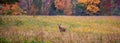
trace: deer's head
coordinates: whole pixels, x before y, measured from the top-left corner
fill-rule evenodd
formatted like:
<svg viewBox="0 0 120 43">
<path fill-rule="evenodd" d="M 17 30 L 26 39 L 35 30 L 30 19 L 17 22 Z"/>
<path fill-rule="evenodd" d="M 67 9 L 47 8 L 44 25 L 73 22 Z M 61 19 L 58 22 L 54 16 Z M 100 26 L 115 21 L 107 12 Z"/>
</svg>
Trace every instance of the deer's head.
<svg viewBox="0 0 120 43">
<path fill-rule="evenodd" d="M 61 26 L 61 24 L 58 24 L 56 25 Z"/>
</svg>

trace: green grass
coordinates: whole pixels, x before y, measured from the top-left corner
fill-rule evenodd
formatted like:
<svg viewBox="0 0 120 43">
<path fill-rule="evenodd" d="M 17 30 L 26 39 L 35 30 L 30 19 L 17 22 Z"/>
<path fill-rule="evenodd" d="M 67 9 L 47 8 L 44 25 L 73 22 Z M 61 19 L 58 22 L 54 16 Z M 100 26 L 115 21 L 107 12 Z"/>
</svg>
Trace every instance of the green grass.
<svg viewBox="0 0 120 43">
<path fill-rule="evenodd" d="M 6 40 L 0 40 L 0 43 L 2 42 L 11 43 L 120 43 L 120 17 L 118 16 L 35 16 L 37 17 L 29 16 L 0 16 L 0 37 L 1 37 Z M 57 24 L 62 24 L 62 28 L 63 27 L 67 29 L 67 31 L 63 33 L 60 33 L 58 28 Z"/>
</svg>

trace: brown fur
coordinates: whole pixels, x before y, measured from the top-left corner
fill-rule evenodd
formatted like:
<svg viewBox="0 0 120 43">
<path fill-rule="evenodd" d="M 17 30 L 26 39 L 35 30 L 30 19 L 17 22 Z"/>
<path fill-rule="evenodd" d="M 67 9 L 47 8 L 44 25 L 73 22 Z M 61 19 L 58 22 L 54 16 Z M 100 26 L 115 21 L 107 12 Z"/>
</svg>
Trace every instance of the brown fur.
<svg viewBox="0 0 120 43">
<path fill-rule="evenodd" d="M 66 32 L 66 29 L 61 26 L 61 24 L 58 24 L 58 29 L 59 27 L 60 32 Z"/>
</svg>

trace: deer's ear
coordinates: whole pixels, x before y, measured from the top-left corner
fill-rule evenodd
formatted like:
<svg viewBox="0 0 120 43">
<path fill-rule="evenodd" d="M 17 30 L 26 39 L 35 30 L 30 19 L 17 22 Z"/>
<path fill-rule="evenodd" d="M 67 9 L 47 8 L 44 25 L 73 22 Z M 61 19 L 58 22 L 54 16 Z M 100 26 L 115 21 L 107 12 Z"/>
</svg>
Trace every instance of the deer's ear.
<svg viewBox="0 0 120 43">
<path fill-rule="evenodd" d="M 62 24 L 58 24 L 56 25 L 60 25 Z"/>
</svg>

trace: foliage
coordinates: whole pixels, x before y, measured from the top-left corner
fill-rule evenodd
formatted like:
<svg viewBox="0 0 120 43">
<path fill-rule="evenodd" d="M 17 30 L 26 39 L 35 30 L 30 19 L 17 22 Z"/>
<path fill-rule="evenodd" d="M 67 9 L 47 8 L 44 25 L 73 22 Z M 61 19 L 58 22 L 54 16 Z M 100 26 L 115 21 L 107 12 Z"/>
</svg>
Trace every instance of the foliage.
<svg viewBox="0 0 120 43">
<path fill-rule="evenodd" d="M 92 12 L 95 13 L 98 11 L 100 11 L 100 10 L 97 6 L 93 5 L 88 5 L 87 8 L 87 10 Z"/>
<path fill-rule="evenodd" d="M 118 7 L 119 8 L 115 8 L 113 12 L 113 14 L 120 15 L 120 8 Z"/>
<path fill-rule="evenodd" d="M 22 13 L 22 9 L 18 6 L 18 3 L 14 3 L 16 4 L 13 4 L 11 10 L 14 12 L 11 14 L 16 15 L 20 15 Z"/>
<path fill-rule="evenodd" d="M 68 15 L 71 15 L 72 14 L 71 7 L 71 0 L 56 0 L 54 1 L 55 5 L 55 6 L 58 12 L 58 10 L 63 10 L 64 13 Z"/>
<path fill-rule="evenodd" d="M 16 4 L 10 4 L 12 5 L 7 4 L 6 3 L 2 9 L 2 13 L 6 15 L 20 15 L 22 13 L 22 9 L 18 6 L 18 3 L 14 3 Z M 11 8 L 11 6 L 12 6 L 12 7 Z"/>
<path fill-rule="evenodd" d="M 41 14 L 41 10 L 42 4 L 42 0 L 33 0 L 33 3 L 34 7 L 39 11 L 36 11 L 37 14 Z"/>
<path fill-rule="evenodd" d="M 42 10 L 41 11 L 42 7 L 42 0 L 21 0 L 19 3 L 20 8 L 24 9 L 23 10 L 23 11 L 27 11 L 28 16 L 29 15 L 32 15 L 41 14 Z"/>
<path fill-rule="evenodd" d="M 36 12 L 37 11 L 35 6 L 33 5 L 33 1 L 31 0 L 21 0 L 19 3 L 20 8 L 21 8 L 25 11 L 27 11 L 27 14 L 30 15 L 34 15 Z"/>
<path fill-rule="evenodd" d="M 0 37 L 0 43 L 10 43 L 9 40 L 5 39 L 7 38 Z"/>
<path fill-rule="evenodd" d="M 7 15 L 12 15 L 13 11 L 14 10 L 8 10 L 8 9 L 4 11 L 4 14 Z"/>
<path fill-rule="evenodd" d="M 51 3 L 52 5 L 51 0 L 42 0 L 42 7 L 41 8 L 42 12 L 41 10 L 42 14 L 47 15 L 49 15 L 50 12 L 49 11 L 51 7 Z"/>
<path fill-rule="evenodd" d="M 117 6 L 116 5 L 116 4 L 112 2 L 115 0 L 101 0 L 100 6 L 101 14 L 104 15 L 112 15 Z"/>
<path fill-rule="evenodd" d="M 92 13 L 96 13 L 101 10 L 99 8 L 97 5 L 100 3 L 100 0 L 78 0 L 78 3 L 80 3 L 88 7 L 86 9 L 87 11 L 91 11 Z"/>
<path fill-rule="evenodd" d="M 100 0 L 78 0 L 78 3 L 86 4 L 86 5 L 91 4 L 95 5 L 94 4 L 96 5 L 100 3 Z"/>
<path fill-rule="evenodd" d="M 76 9 L 75 13 L 76 11 L 75 15 L 85 15 L 86 9 L 86 7 L 82 4 L 76 4 Z"/>
<path fill-rule="evenodd" d="M 0 4 L 7 4 L 5 3 L 10 4 L 16 4 L 14 3 L 19 2 L 19 0 L 0 0 Z"/>
<path fill-rule="evenodd" d="M 119 15 L 119 10 L 115 10 L 119 7 L 120 7 L 120 3 L 119 5 L 120 1 L 118 0 L 0 0 L 0 9 L 2 9 L 2 12 L 5 12 L 7 16 L 8 15 L 19 15 L 23 14 L 24 16 L 24 14 L 33 15 L 60 15 L 58 14 L 63 15 L 86 15 L 93 14 L 91 15 L 95 14 L 98 15 L 96 14 L 103 15 Z M 9 13 L 12 12 L 12 14 L 8 14 L 9 11 Z M 11 10 L 11 8 L 13 9 L 15 10 Z M 5 13 L 0 13 L 3 14 Z"/>
</svg>

